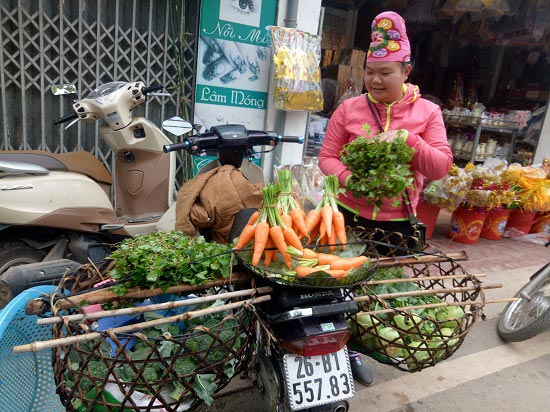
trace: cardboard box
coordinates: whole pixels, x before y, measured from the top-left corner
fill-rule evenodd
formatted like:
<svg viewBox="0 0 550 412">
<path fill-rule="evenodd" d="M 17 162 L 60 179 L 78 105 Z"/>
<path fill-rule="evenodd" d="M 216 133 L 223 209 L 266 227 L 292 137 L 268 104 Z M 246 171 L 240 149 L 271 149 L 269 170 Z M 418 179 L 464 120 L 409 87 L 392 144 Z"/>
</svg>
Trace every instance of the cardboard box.
<svg viewBox="0 0 550 412">
<path fill-rule="evenodd" d="M 365 65 L 366 56 L 366 52 L 359 49 L 342 49 L 339 62 L 340 65 L 344 65 L 352 67 L 357 67 L 363 69 Z"/>
<path fill-rule="evenodd" d="M 338 32 L 332 31 L 323 31 L 321 39 L 321 48 L 324 49 L 340 50 L 346 47 L 348 43 L 348 37 Z"/>
<path fill-rule="evenodd" d="M 343 65 L 339 65 L 338 68 L 338 72 L 336 80 L 340 83 L 345 83 L 352 75 L 352 68 L 349 66 Z"/>
<path fill-rule="evenodd" d="M 364 69 L 357 67 L 353 67 L 346 65 L 339 64 L 338 66 L 334 65 L 323 68 L 323 78 L 331 79 L 335 79 L 341 86 L 345 86 L 346 83 L 350 80 L 352 80 L 356 86 L 358 90 L 362 90 L 363 84 Z"/>
<path fill-rule="evenodd" d="M 356 67 L 352 67 L 351 70 L 351 77 L 358 88 L 362 88 L 364 75 L 364 69 L 362 68 Z"/>
<path fill-rule="evenodd" d="M 351 55 L 351 66 L 354 67 L 363 69 L 365 65 L 366 57 L 366 52 L 363 51 L 358 49 L 353 49 Z"/>
</svg>

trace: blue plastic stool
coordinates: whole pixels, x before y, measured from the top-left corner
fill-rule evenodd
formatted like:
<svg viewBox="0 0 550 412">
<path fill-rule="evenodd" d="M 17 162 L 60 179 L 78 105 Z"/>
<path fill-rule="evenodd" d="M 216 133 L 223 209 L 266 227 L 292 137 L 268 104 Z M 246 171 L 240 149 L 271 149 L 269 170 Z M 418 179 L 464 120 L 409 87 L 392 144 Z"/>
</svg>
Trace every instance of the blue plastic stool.
<svg viewBox="0 0 550 412">
<path fill-rule="evenodd" d="M 0 310 L 0 411 L 11 412 L 60 412 L 65 411 L 56 392 L 52 363 L 51 350 L 45 350 L 35 353 L 13 354 L 13 347 L 42 340 L 52 339 L 52 325 L 36 325 L 37 315 L 30 316 L 25 314 L 25 306 L 29 300 L 54 292 L 55 286 L 38 286 L 26 290 L 15 297 L 4 309 Z"/>
</svg>

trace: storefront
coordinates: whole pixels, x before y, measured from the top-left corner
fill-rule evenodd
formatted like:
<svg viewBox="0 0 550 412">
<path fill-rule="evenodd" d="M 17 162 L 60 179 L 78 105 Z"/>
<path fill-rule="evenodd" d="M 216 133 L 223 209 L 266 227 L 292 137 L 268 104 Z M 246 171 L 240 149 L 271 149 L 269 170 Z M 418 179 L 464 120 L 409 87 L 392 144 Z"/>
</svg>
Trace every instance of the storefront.
<svg viewBox="0 0 550 412">
<path fill-rule="evenodd" d="M 546 143 L 542 133 L 550 87 L 550 3 L 540 0 L 449 0 L 433 1 L 403 0 L 322 0 L 322 72 L 325 106 L 323 112 L 312 116 L 306 155 L 316 156 L 323 137 L 323 127 L 340 98 L 362 92 L 362 81 L 366 50 L 370 41 L 370 23 L 379 12 L 390 10 L 398 12 L 405 18 L 412 47 L 412 54 L 415 64 L 409 81 L 419 86 L 423 96 L 440 104 L 443 111 L 449 141 L 458 164 L 470 162 L 479 163 L 489 157 L 499 157 L 522 164 L 539 163 L 550 153 L 550 145 Z"/>
</svg>

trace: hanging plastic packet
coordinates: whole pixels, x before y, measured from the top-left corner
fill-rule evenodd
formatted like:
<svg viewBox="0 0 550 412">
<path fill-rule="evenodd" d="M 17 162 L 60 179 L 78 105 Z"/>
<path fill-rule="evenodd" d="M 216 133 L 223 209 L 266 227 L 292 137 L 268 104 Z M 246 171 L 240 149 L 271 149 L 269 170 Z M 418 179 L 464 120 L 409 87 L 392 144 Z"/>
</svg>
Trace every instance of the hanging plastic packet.
<svg viewBox="0 0 550 412">
<path fill-rule="evenodd" d="M 321 40 L 320 36 L 290 28 L 274 26 L 269 26 L 272 36 L 273 59 L 274 65 L 274 105 L 275 109 L 290 111 L 294 110 L 319 111 L 323 110 L 323 99 L 320 76 Z"/>
</svg>

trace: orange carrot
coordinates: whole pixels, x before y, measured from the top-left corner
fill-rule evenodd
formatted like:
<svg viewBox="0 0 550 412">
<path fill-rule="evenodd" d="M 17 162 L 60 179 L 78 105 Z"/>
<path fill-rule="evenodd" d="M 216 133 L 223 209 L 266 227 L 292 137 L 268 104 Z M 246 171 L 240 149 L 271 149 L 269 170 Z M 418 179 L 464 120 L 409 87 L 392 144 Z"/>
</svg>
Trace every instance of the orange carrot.
<svg viewBox="0 0 550 412">
<path fill-rule="evenodd" d="M 316 267 L 302 266 L 297 266 L 295 269 L 297 276 L 297 277 L 302 278 L 306 277 L 312 273 L 319 271 L 320 270 Z"/>
<path fill-rule="evenodd" d="M 329 251 L 332 252 L 336 249 L 336 231 L 334 230 L 332 230 L 332 232 L 329 236 L 327 233 L 327 239 Z"/>
<path fill-rule="evenodd" d="M 324 271 L 336 279 L 340 279 L 347 276 L 348 272 L 345 270 L 335 270 L 332 269 Z"/>
<path fill-rule="evenodd" d="M 291 228 L 292 226 L 292 219 L 290 215 L 286 214 L 282 214 L 280 217 L 284 224 L 287 228 Z"/>
<path fill-rule="evenodd" d="M 317 244 L 321 244 L 322 245 L 327 243 L 326 238 L 327 237 L 326 228 L 324 221 L 324 220 L 321 219 L 319 223 L 319 235 L 318 237 Z"/>
<path fill-rule="evenodd" d="M 328 242 L 328 238 L 327 240 L 326 232 L 323 237 L 319 236 L 317 242 L 315 243 L 319 246 L 323 246 L 327 244 Z"/>
<path fill-rule="evenodd" d="M 254 211 L 256 212 L 253 212 L 248 221 L 247 225 L 253 225 L 256 221 L 260 213 L 259 211 Z"/>
<path fill-rule="evenodd" d="M 330 265 L 331 269 L 336 270 L 344 270 L 348 271 L 352 269 L 356 268 L 366 263 L 368 257 L 364 256 L 356 256 L 358 257 L 345 258 L 341 258 L 330 261 Z"/>
<path fill-rule="evenodd" d="M 292 268 L 292 262 L 290 254 L 288 254 L 287 249 L 287 245 L 284 236 L 282 228 L 279 226 L 274 226 L 269 229 L 270 235 L 273 243 L 277 248 L 283 257 L 286 265 L 289 269 Z"/>
<path fill-rule="evenodd" d="M 298 229 L 298 233 L 300 233 L 302 237 L 308 237 L 309 235 L 302 213 L 302 210 L 298 208 L 295 208 L 290 211 L 290 215 L 294 224 L 295 224 Z"/>
<path fill-rule="evenodd" d="M 332 219 L 333 209 L 332 207 L 328 205 L 324 205 L 321 209 L 322 221 L 324 222 L 327 235 L 330 238 L 332 234 Z"/>
<path fill-rule="evenodd" d="M 308 233 L 312 232 L 314 228 L 318 225 L 321 219 L 321 213 L 319 210 L 313 209 L 307 215 L 305 220 L 306 228 L 308 232 Z"/>
<path fill-rule="evenodd" d="M 310 244 L 314 243 L 312 242 L 319 234 L 319 225 L 316 225 L 312 231 L 311 231 L 310 235 L 309 240 L 306 244 Z"/>
<path fill-rule="evenodd" d="M 252 259 L 252 265 L 257 266 L 260 260 L 264 250 L 270 233 L 269 230 L 269 224 L 264 221 L 262 222 L 258 222 L 256 226 L 255 234 L 254 239 L 254 245 Z"/>
<path fill-rule="evenodd" d="M 303 247 L 299 238 L 292 228 L 288 227 L 284 229 L 283 230 L 284 238 L 287 244 L 288 245 L 292 246 L 301 251 L 303 251 Z"/>
<path fill-rule="evenodd" d="M 331 254 L 325 253 L 317 253 L 316 256 L 319 265 L 330 265 L 330 263 L 334 260 L 336 260 L 343 259 L 339 257 L 339 256 Z"/>
<path fill-rule="evenodd" d="M 275 260 L 274 255 L 275 251 L 270 249 L 273 247 L 273 244 L 270 237 L 268 237 L 268 239 L 266 243 L 266 247 L 264 250 L 264 266 L 269 266 L 271 262 Z"/>
<path fill-rule="evenodd" d="M 336 233 L 336 239 L 340 242 L 342 250 L 345 250 L 347 241 L 346 229 L 345 224 L 345 220 L 342 212 L 336 210 L 333 214 L 333 222 L 334 230 Z"/>
<path fill-rule="evenodd" d="M 256 228 L 255 227 L 251 225 L 247 225 L 242 231 L 238 239 L 235 249 L 241 249 L 249 243 L 254 237 Z"/>
<path fill-rule="evenodd" d="M 312 250 L 308 248 L 304 248 L 302 258 L 307 259 L 317 259 L 317 253 Z"/>
<path fill-rule="evenodd" d="M 306 239 L 307 242 L 308 236 L 303 235 L 301 230 L 300 229 L 297 225 L 293 224 L 293 228 L 296 234 L 297 234 L 300 239 L 300 240 L 305 239 Z"/>
</svg>

